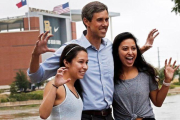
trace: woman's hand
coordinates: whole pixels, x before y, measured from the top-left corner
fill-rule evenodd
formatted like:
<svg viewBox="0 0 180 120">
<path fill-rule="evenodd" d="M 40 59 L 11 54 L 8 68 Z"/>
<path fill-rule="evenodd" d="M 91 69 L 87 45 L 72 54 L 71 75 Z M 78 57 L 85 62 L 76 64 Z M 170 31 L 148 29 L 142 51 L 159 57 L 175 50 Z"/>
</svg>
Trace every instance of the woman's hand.
<svg viewBox="0 0 180 120">
<path fill-rule="evenodd" d="M 165 85 L 164 84 L 161 88 L 150 92 L 150 96 L 151 100 L 155 106 L 160 107 L 161 107 L 167 95 L 169 88 L 169 87 Z M 165 70 L 164 68 L 165 81 L 164 79 L 165 83 L 170 83 L 173 78 L 175 72 L 179 67 L 178 65 L 176 68 L 175 64 L 176 62 L 175 60 L 172 66 L 171 63 L 172 58 L 170 58 L 168 64 L 167 62 L 167 58 L 165 61 Z"/>
<path fill-rule="evenodd" d="M 151 31 L 150 32 L 148 35 L 145 45 L 144 45 L 146 50 L 147 50 L 152 47 L 154 40 L 159 34 L 158 30 L 156 29 L 154 29 Z"/>
<path fill-rule="evenodd" d="M 66 80 L 63 78 L 64 72 L 67 72 L 67 68 L 66 67 L 62 67 L 58 69 L 57 72 L 56 77 L 55 75 L 54 85 L 58 87 L 70 81 L 72 79 L 69 78 Z"/>
<path fill-rule="evenodd" d="M 159 34 L 158 30 L 157 29 L 153 29 L 153 31 L 152 29 L 148 35 L 145 45 L 140 48 L 140 50 L 142 54 L 146 51 L 152 47 L 154 40 Z"/>
<path fill-rule="evenodd" d="M 175 66 L 176 62 L 175 60 L 172 66 L 171 63 L 172 58 L 170 58 L 168 64 L 167 63 L 167 58 L 165 61 L 165 70 L 164 68 L 165 81 L 166 83 L 170 83 L 173 78 L 175 71 L 179 68 L 179 64 L 177 67 Z"/>
</svg>

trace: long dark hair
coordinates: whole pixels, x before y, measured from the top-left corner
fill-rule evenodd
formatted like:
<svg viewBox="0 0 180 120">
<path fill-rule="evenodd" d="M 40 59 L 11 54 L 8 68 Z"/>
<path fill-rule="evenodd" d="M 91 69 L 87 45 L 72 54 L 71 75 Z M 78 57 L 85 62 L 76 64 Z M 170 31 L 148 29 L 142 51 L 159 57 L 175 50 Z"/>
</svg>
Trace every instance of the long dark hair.
<svg viewBox="0 0 180 120">
<path fill-rule="evenodd" d="M 70 44 L 66 46 L 63 51 L 60 58 L 60 62 L 59 66 L 61 67 L 65 67 L 64 62 L 64 60 L 68 61 L 70 64 L 72 61 L 77 55 L 80 51 L 83 51 L 87 53 L 87 50 L 83 47 L 80 46 L 76 44 Z M 79 80 L 76 80 L 75 84 L 74 85 L 80 96 L 82 97 L 82 87 Z"/>
<path fill-rule="evenodd" d="M 137 44 L 137 40 L 132 34 L 128 32 L 123 32 L 125 33 L 121 33 L 116 36 L 113 43 L 113 48 L 112 52 L 113 50 L 114 66 L 114 80 L 116 83 L 118 79 L 119 80 L 120 75 L 122 75 L 123 74 L 122 63 L 119 56 L 118 51 L 119 45 L 120 47 L 121 42 L 127 39 L 133 39 L 136 45 L 137 51 L 137 55 L 136 59 L 134 63 L 134 65 L 138 70 L 139 71 L 145 72 L 146 73 L 151 76 L 151 77 L 153 80 L 153 82 L 157 84 L 158 82 L 156 81 L 157 77 L 157 73 L 156 69 L 153 68 L 150 64 L 146 62 L 142 54 L 141 53 L 139 48 Z"/>
</svg>

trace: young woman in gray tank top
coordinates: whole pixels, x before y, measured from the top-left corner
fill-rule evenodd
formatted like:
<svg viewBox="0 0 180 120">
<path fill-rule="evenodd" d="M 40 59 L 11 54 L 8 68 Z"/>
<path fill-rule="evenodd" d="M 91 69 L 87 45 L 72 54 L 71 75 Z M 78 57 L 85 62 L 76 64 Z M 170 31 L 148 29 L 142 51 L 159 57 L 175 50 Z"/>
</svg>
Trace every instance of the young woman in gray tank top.
<svg viewBox="0 0 180 120">
<path fill-rule="evenodd" d="M 83 107 L 83 104 L 81 99 L 74 86 L 74 85 L 76 81 L 77 83 L 78 79 L 82 79 L 88 67 L 87 65 L 88 59 L 88 57 L 86 49 L 76 44 L 70 44 L 65 47 L 60 58 L 60 67 L 57 71 L 57 73 L 55 76 L 54 80 L 49 81 L 44 89 L 43 100 L 42 104 L 40 106 L 39 110 L 40 116 L 42 119 L 59 120 L 80 120 Z"/>
<path fill-rule="evenodd" d="M 169 89 L 169 86 L 172 79 L 175 71 L 177 70 L 179 66 L 175 67 L 175 61 L 171 67 L 171 57 L 169 61 L 170 62 L 165 61 L 165 71 L 164 69 L 165 78 L 164 82 L 161 88 L 162 89 L 158 89 L 157 77 L 156 70 L 149 64 L 145 61 L 137 45 L 137 43 L 136 38 L 130 33 L 126 32 L 118 35 L 116 37 L 113 44 L 114 69 L 114 78 L 115 86 L 113 106 L 115 120 L 155 120 L 155 117 L 151 106 L 150 99 L 154 105 L 158 107 L 162 105 L 165 98 Z M 151 36 L 153 40 L 158 34 L 153 34 L 157 31 L 154 30 L 148 35 Z"/>
</svg>

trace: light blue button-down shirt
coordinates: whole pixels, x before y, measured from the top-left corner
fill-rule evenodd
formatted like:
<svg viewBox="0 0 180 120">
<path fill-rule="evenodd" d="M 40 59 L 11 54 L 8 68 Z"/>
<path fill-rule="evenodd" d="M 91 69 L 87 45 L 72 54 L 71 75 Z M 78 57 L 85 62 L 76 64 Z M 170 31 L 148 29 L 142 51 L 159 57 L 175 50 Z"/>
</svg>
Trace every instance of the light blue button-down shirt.
<svg viewBox="0 0 180 120">
<path fill-rule="evenodd" d="M 82 85 L 83 91 L 82 96 L 83 94 L 83 110 L 101 110 L 109 108 L 111 104 L 112 106 L 114 87 L 113 77 L 114 73 L 114 66 L 112 52 L 112 43 L 107 39 L 103 38 L 99 50 L 98 50 L 93 46 L 90 43 L 83 34 L 80 39 L 74 40 L 71 41 L 66 43 L 55 52 L 53 56 L 46 60 L 45 62 L 41 63 L 39 68 L 37 72 L 32 74 L 29 74 L 29 68 L 27 72 L 32 82 L 39 82 L 47 79 L 50 77 L 55 75 L 59 66 L 59 59 L 62 52 L 62 51 L 66 45 L 74 43 L 80 45 L 86 49 L 88 53 L 88 69 L 83 79 L 81 80 L 80 81 Z"/>
</svg>

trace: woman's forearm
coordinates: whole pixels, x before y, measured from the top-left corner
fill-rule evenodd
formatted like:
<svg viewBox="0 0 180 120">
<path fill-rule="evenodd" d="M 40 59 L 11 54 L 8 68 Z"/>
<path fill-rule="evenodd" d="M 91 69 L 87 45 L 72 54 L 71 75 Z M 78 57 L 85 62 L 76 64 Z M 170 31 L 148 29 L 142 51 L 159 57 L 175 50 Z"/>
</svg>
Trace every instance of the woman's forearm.
<svg viewBox="0 0 180 120">
<path fill-rule="evenodd" d="M 43 101 L 41 105 L 40 104 L 39 113 L 41 118 L 44 119 L 48 118 L 52 110 L 56 97 L 56 93 L 57 89 L 56 88 L 52 86 L 49 91 L 45 97 L 44 99 L 43 97 Z"/>
<path fill-rule="evenodd" d="M 161 107 L 167 95 L 169 88 L 169 86 L 162 85 L 161 89 L 158 91 L 156 99 L 156 105 L 157 107 Z"/>
</svg>

